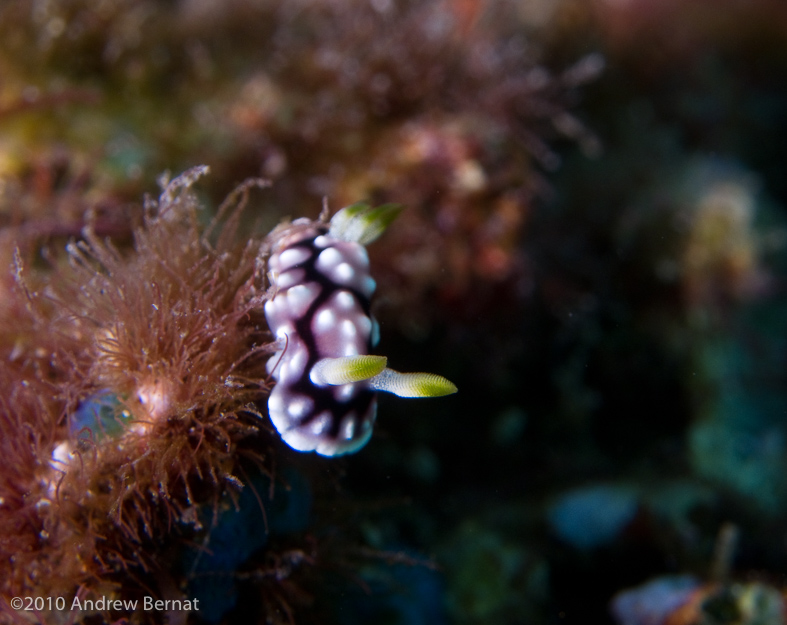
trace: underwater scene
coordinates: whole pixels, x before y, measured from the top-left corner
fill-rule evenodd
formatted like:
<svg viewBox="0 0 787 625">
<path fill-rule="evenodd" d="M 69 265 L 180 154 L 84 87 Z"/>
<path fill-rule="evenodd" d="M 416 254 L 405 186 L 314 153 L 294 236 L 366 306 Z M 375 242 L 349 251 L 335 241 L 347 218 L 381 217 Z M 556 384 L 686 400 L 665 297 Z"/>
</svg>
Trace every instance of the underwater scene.
<svg viewBox="0 0 787 625">
<path fill-rule="evenodd" d="M 0 2 L 0 625 L 775 625 L 787 623 L 787 5 L 782 0 L 16 0 Z"/>
</svg>

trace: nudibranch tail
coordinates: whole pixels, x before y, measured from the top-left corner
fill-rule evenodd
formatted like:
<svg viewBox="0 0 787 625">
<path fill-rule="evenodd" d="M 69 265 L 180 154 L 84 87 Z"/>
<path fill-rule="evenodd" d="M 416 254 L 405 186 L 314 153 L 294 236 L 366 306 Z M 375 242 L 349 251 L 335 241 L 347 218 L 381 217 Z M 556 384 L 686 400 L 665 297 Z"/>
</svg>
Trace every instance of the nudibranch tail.
<svg viewBox="0 0 787 625">
<path fill-rule="evenodd" d="M 338 211 L 331 220 L 330 225 L 329 235 L 339 240 L 353 242 L 363 245 L 367 245 L 379 237 L 402 210 L 402 205 L 390 203 L 376 207 L 372 207 L 365 203 L 361 202 L 353 204 Z"/>
<path fill-rule="evenodd" d="M 380 374 L 369 380 L 371 387 L 376 390 L 389 392 L 401 397 L 412 398 L 439 397 L 456 393 L 458 389 L 452 382 L 439 375 L 427 373 L 402 373 L 386 368 Z"/>
<path fill-rule="evenodd" d="M 341 385 L 363 381 L 375 377 L 385 369 L 387 362 L 387 358 L 383 356 L 367 355 L 332 358 L 325 358 L 317 362 L 312 368 L 310 374 L 311 381 L 319 385 Z"/>
</svg>

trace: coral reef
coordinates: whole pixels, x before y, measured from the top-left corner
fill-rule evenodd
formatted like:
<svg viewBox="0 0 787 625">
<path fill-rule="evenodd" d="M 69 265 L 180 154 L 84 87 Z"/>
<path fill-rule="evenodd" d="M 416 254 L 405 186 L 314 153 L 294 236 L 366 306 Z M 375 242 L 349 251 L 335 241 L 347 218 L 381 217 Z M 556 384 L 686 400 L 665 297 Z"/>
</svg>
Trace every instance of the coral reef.
<svg viewBox="0 0 787 625">
<path fill-rule="evenodd" d="M 0 622 L 77 623 L 544 623 L 783 623 L 785 552 L 785 270 L 787 21 L 781 0 L 521 0 L 288 0 L 170 1 L 21 0 L 0 5 L 0 442 Z M 275 336 L 284 316 L 307 335 L 310 315 L 273 313 L 288 298 L 283 255 L 333 229 L 328 219 L 341 206 L 377 206 L 403 204 L 398 220 L 350 268 L 377 281 L 376 298 L 343 320 L 364 333 L 351 355 L 307 347 L 315 361 L 294 381 L 307 390 L 387 384 L 385 369 L 440 371 L 462 390 L 438 401 L 408 402 L 380 393 L 374 431 L 351 455 L 328 457 L 294 451 L 281 436 L 299 410 L 291 382 L 275 363 L 298 360 Z M 77 609 L 14 607 L 14 596 L 77 600 Z M 333 290 L 342 276 L 323 267 L 309 275 Z M 280 238 L 299 224 L 318 229 L 306 242 Z M 331 249 L 344 256 L 355 241 L 334 234 Z M 365 328 L 379 321 L 379 351 Z M 122 602 L 161 601 L 149 610 Z M 336 338 L 337 323 L 320 336 Z"/>
<path fill-rule="evenodd" d="M 134 233 L 133 255 L 128 256 L 86 228 L 84 240 L 69 245 L 67 256 L 53 255 L 47 272 L 33 270 L 31 258 L 16 257 L 15 299 L 22 305 L 3 318 L 2 347 L 5 360 L 2 411 L 2 438 L 6 468 L 2 474 L 3 592 L 6 596 L 54 594 L 71 597 L 78 590 L 124 596 L 152 585 L 166 588 L 166 569 L 152 545 L 161 544 L 184 524 L 198 524 L 197 507 L 206 505 L 217 514 L 222 496 L 238 487 L 243 455 L 266 467 L 267 445 L 253 403 L 268 387 L 259 364 L 267 346 L 253 299 L 259 241 L 236 241 L 237 211 L 230 215 L 221 233 L 210 243 L 211 227 L 202 234 L 191 184 L 204 170 L 196 168 L 168 183 L 158 202 L 147 201 L 142 225 Z"/>
</svg>

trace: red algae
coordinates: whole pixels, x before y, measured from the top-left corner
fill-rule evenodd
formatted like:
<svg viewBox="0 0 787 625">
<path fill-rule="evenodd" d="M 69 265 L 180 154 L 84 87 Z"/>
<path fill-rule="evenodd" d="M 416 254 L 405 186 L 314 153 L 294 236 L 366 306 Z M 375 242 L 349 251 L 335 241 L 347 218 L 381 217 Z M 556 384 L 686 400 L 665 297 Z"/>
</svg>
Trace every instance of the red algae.
<svg viewBox="0 0 787 625">
<path fill-rule="evenodd" d="M 207 168 L 195 168 L 168 183 L 158 202 L 147 200 L 143 223 L 134 233 L 133 250 L 119 250 L 88 226 L 82 239 L 69 243 L 67 259 L 53 258 L 49 270 L 31 267 L 17 255 L 15 281 L 10 286 L 0 322 L 0 345 L 9 364 L 1 371 L 0 430 L 4 467 L 0 480 L 0 576 L 3 596 L 53 593 L 71 597 L 80 589 L 114 593 L 155 583 L 161 553 L 142 547 L 170 535 L 192 507 L 205 502 L 215 509 L 224 493 L 238 488 L 238 457 L 251 457 L 265 471 L 269 438 L 252 403 L 269 390 L 261 363 L 268 350 L 264 323 L 255 311 L 261 298 L 258 258 L 261 240 L 238 241 L 238 218 L 251 186 L 264 184 L 255 180 L 240 188 L 223 208 L 224 218 L 205 229 L 199 225 L 198 204 L 190 187 Z M 69 427 L 74 412 L 103 394 L 116 397 L 125 427 L 113 436 Z"/>
</svg>

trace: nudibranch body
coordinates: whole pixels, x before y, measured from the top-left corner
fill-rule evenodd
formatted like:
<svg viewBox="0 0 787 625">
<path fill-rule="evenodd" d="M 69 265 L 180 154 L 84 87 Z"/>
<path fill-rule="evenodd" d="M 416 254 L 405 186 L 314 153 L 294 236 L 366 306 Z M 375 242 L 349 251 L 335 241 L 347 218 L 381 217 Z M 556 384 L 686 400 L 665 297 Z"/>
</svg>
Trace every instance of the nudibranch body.
<svg viewBox="0 0 787 625">
<path fill-rule="evenodd" d="M 268 401 L 269 414 L 274 425 L 286 443 L 298 451 L 314 451 L 328 457 L 357 451 L 369 440 L 376 416 L 376 392 L 382 390 L 406 397 L 440 396 L 456 392 L 456 387 L 446 379 L 432 374 L 403 374 L 386 368 L 386 357 L 369 355 L 378 340 L 377 324 L 370 312 L 371 298 L 377 285 L 369 273 L 369 259 L 364 245 L 377 238 L 399 212 L 399 206 L 387 204 L 373 209 L 365 204 L 355 204 L 339 211 L 329 223 L 300 219 L 274 232 L 268 266 L 274 296 L 264 305 L 266 318 L 280 348 L 268 361 L 267 370 L 276 382 Z"/>
</svg>

